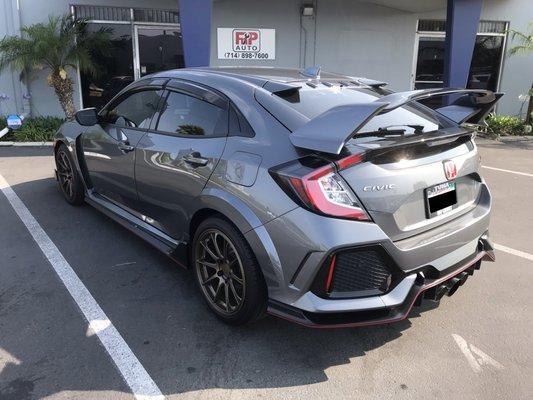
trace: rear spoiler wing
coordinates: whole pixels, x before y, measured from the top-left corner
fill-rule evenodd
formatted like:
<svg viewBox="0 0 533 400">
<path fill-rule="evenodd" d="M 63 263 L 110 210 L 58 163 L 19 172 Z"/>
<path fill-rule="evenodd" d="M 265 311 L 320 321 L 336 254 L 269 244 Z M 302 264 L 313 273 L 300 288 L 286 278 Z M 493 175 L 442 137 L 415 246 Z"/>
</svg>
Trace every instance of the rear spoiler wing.
<svg viewBox="0 0 533 400">
<path fill-rule="evenodd" d="M 459 97 L 449 105 L 434 110 L 459 124 L 466 122 L 477 123 L 483 119 L 503 94 L 496 94 L 487 90 L 446 88 L 444 89 L 428 89 L 394 93 L 380 98 L 373 102 L 349 105 L 343 105 L 335 107 L 310 120 L 292 132 L 289 136 L 292 144 L 296 147 L 334 154 L 339 154 L 347 141 L 351 139 L 365 124 L 375 116 L 387 113 L 408 103 L 429 98 L 446 96 Z"/>
</svg>

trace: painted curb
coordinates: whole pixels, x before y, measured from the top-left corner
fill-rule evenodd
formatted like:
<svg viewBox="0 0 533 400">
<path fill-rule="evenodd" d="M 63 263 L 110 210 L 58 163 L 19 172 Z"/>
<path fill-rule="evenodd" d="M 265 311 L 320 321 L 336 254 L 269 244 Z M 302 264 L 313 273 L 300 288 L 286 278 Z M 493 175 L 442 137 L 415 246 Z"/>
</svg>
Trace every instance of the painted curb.
<svg viewBox="0 0 533 400">
<path fill-rule="evenodd" d="M 4 142 L 0 142 L 0 147 L 49 147 L 54 145 L 54 142 L 18 142 L 6 141 Z"/>
</svg>

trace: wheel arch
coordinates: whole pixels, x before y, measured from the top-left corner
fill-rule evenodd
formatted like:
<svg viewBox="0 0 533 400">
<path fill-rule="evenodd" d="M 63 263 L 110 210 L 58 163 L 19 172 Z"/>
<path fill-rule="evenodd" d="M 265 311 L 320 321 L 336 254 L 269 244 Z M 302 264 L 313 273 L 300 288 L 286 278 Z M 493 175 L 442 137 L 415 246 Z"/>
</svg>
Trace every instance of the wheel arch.
<svg viewBox="0 0 533 400">
<path fill-rule="evenodd" d="M 263 226 L 264 224 L 243 201 L 226 191 L 216 188 L 211 188 L 205 191 L 199 202 L 199 206 L 192 215 L 189 221 L 189 234 L 190 236 L 188 254 L 190 262 L 192 244 L 192 240 L 195 230 L 203 220 L 212 216 L 218 215 L 236 227 L 243 236 L 245 240 L 252 250 L 257 261 L 263 273 L 268 288 L 279 287 L 283 281 L 280 258 L 268 233 Z"/>
<path fill-rule="evenodd" d="M 76 168 L 82 177 L 83 179 L 83 183 L 87 189 L 92 187 L 89 176 L 88 171 L 83 155 L 82 143 L 81 140 L 83 131 L 75 135 L 64 135 L 61 129 L 56 136 L 56 137 L 53 149 L 55 155 L 62 144 L 66 146 L 75 162 Z"/>
</svg>

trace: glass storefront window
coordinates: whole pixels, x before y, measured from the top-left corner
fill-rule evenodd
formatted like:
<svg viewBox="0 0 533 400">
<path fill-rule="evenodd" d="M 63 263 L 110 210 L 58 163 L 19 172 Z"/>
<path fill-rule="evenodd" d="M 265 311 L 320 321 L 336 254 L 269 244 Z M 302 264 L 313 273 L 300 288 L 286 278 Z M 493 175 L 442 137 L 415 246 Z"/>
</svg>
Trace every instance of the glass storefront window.
<svg viewBox="0 0 533 400">
<path fill-rule="evenodd" d="M 477 35 L 472 59 L 467 87 L 475 89 L 480 89 L 497 90 L 498 77 L 503 51 L 503 36 L 485 35 Z M 423 89 L 435 87 L 441 87 L 443 83 L 444 61 L 444 37 L 426 37 L 420 36 L 419 42 L 415 78 L 415 89 Z"/>
<path fill-rule="evenodd" d="M 96 31 L 102 28 L 106 28 L 111 32 L 112 48 L 109 55 L 98 54 L 98 49 L 95 49 L 94 59 L 97 60 L 98 75 L 94 77 L 88 74 L 81 73 L 81 82 L 83 102 L 83 107 L 95 107 L 99 108 L 106 104 L 115 94 L 134 80 L 133 55 L 133 45 L 131 33 L 131 26 L 128 24 L 105 24 L 89 23 L 87 29 L 90 31 Z"/>
<path fill-rule="evenodd" d="M 166 27 L 144 26 L 138 26 L 136 30 L 138 40 L 140 76 L 171 69 L 180 68 L 184 66 L 184 62 L 181 35 L 178 28 Z"/>
<path fill-rule="evenodd" d="M 426 83 L 433 82 L 435 83 L 442 82 L 443 78 L 444 64 L 445 42 L 445 37 L 422 37 L 419 38 L 418 49 L 418 54 L 416 67 L 415 82 Z"/>
<path fill-rule="evenodd" d="M 497 91 L 501 63 L 503 55 L 505 34 L 501 33 L 492 34 L 486 33 L 477 33 L 467 84 L 468 89 L 484 89 Z M 444 86 L 444 68 L 445 36 L 444 32 L 424 32 L 417 35 L 418 45 L 414 75 L 414 89 L 420 89 L 439 88 Z M 432 108 L 442 106 L 442 98 L 424 100 L 422 103 Z"/>
<path fill-rule="evenodd" d="M 181 32 L 179 22 L 179 14 L 177 9 L 133 8 L 126 7 L 73 5 L 71 9 L 74 16 L 88 20 L 87 30 L 93 32 L 103 28 L 111 32 L 112 49 L 105 54 L 97 49 L 93 50 L 93 58 L 96 62 L 98 71 L 97 77 L 81 72 L 81 88 L 83 107 L 102 107 L 121 90 L 135 80 L 145 75 L 171 69 L 184 67 L 184 59 Z"/>
<path fill-rule="evenodd" d="M 477 89 L 485 89 L 497 91 L 498 78 L 503 51 L 503 36 L 498 36 L 478 35 L 477 37 L 470 69 L 468 84 L 468 88 Z"/>
</svg>

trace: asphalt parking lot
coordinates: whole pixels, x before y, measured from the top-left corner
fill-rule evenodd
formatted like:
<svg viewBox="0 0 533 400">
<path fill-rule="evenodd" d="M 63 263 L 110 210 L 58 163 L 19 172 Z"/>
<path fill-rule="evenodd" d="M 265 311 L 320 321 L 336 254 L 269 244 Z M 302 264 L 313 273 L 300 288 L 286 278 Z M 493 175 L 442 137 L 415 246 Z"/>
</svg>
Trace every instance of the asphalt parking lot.
<svg viewBox="0 0 533 400">
<path fill-rule="evenodd" d="M 451 298 L 445 297 L 438 308 L 415 308 L 408 320 L 389 326 L 336 330 L 311 330 L 269 316 L 250 327 L 232 328 L 221 324 L 208 310 L 194 287 L 192 274 L 181 269 L 140 239 L 89 206 L 72 207 L 62 200 L 53 177 L 53 161 L 50 148 L 0 148 L 0 173 L 90 293 L 124 342 L 113 354 L 120 358 L 125 345 L 135 355 L 135 366 L 148 374 L 133 379 L 150 379 L 165 398 L 223 399 L 321 399 L 326 398 L 363 399 L 533 399 L 533 255 L 533 148 L 521 142 L 503 144 L 480 139 L 484 178 L 488 181 L 494 197 L 491 237 L 498 246 L 496 263 L 487 263 Z M 109 347 L 104 347 L 51 265 L 6 196 L 0 192 L 0 400 L 45 399 L 130 399 L 136 397 L 109 354 Z M 150 398 L 149 393 L 136 392 L 137 398 Z"/>
</svg>

